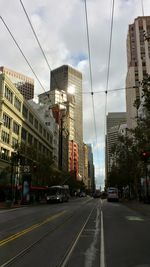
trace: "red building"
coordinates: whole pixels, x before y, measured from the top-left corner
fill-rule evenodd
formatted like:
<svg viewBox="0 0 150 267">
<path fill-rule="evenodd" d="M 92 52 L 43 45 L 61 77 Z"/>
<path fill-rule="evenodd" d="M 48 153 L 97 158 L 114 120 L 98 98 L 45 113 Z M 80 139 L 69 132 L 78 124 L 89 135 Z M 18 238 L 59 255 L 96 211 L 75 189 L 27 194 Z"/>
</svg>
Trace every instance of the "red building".
<svg viewBox="0 0 150 267">
<path fill-rule="evenodd" d="M 79 169 L 79 158 L 78 147 L 77 143 L 72 140 L 70 141 L 69 142 L 69 170 L 75 177 L 77 180 Z"/>
</svg>

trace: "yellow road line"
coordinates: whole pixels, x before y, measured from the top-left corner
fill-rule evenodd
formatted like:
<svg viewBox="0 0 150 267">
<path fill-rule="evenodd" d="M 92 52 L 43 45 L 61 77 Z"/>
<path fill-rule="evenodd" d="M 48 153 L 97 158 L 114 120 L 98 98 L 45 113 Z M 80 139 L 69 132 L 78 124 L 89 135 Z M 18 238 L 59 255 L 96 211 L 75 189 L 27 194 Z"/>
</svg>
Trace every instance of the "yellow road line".
<svg viewBox="0 0 150 267">
<path fill-rule="evenodd" d="M 0 241 L 0 247 L 18 238 L 39 227 L 59 217 L 65 213 L 67 211 L 63 211 L 59 213 L 49 217 L 40 223 L 32 225 L 32 226 L 17 233 L 5 239 L 1 240 Z"/>
</svg>

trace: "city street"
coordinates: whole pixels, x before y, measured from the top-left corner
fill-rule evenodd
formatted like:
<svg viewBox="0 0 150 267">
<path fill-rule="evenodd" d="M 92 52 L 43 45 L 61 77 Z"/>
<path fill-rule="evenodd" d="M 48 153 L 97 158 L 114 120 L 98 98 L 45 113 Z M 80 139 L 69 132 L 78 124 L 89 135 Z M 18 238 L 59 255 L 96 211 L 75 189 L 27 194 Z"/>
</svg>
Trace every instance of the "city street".
<svg viewBox="0 0 150 267">
<path fill-rule="evenodd" d="M 66 266 L 73 267 L 125 267 L 146 267 L 150 266 L 150 255 L 149 251 L 150 237 L 149 231 L 150 225 L 150 217 L 134 210 L 120 203 L 108 202 L 105 200 L 95 199 L 88 197 L 72 199 L 67 203 L 57 204 L 42 204 L 34 206 L 30 206 L 7 210 L 0 210 L 0 267 L 4 266 L 23 267 L 27 266 L 62 267 Z"/>
</svg>

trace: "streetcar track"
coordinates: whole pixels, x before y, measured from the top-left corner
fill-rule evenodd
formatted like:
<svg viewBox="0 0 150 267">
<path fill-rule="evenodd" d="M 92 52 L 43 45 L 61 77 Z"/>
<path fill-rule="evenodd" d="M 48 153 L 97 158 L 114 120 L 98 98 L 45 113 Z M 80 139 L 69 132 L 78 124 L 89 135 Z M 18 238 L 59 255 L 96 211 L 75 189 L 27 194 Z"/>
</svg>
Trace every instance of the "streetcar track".
<svg viewBox="0 0 150 267">
<path fill-rule="evenodd" d="M 87 218 L 84 222 L 80 230 L 76 236 L 75 237 L 71 244 L 72 245 L 69 245 L 68 249 L 67 249 L 65 254 L 60 262 L 57 266 L 58 267 L 65 267 L 69 260 L 78 242 L 80 237 L 81 237 L 82 233 L 88 222 L 96 206 L 96 204 L 91 211 Z"/>
<path fill-rule="evenodd" d="M 58 229 L 62 227 L 60 226 L 62 226 L 73 217 L 74 214 L 72 214 L 65 219 L 67 220 L 62 221 L 60 221 L 62 222 L 53 228 L 53 229 L 46 231 L 47 232 L 43 234 L 45 235 L 43 235 L 37 240 L 21 251 L 16 255 L 10 259 L 6 262 L 1 265 L 0 266 L 0 267 L 4 267 L 8 266 L 16 261 L 21 257 L 25 255 L 29 252 L 31 248 L 33 248 L 38 244 L 46 237 L 47 237 L 48 234 L 52 233 Z"/>
<path fill-rule="evenodd" d="M 21 257 L 27 254 L 30 250 L 31 249 L 32 249 L 37 245 L 45 238 L 47 237 L 47 235 L 54 232 L 58 229 L 59 229 L 75 215 L 75 212 L 74 212 L 63 221 L 52 229 L 47 231 L 37 240 L 25 248 L 16 255 L 8 260 L 9 261 L 4 262 L 0 267 L 5 267 L 9 266 L 13 263 L 15 262 Z M 88 203 L 90 200 L 84 202 L 83 201 L 82 206 Z M 94 207 L 91 212 L 90 214 L 91 214 L 95 207 Z M 61 267 L 61 265 L 57 265 L 59 266 Z M 76 213 L 78 211 L 77 209 Z M 63 259 L 64 261 L 64 256 Z M 61 262 L 62 264 L 62 259 Z"/>
</svg>

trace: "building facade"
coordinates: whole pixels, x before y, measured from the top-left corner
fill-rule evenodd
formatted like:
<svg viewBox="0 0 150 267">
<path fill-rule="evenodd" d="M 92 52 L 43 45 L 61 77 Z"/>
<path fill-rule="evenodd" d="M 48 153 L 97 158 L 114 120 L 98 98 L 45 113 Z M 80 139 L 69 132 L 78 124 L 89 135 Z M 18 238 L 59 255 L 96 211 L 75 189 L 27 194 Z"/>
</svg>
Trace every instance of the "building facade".
<svg viewBox="0 0 150 267">
<path fill-rule="evenodd" d="M 140 84 L 142 81 L 146 76 L 146 74 L 150 74 L 150 41 L 144 37 L 146 36 L 150 36 L 150 16 L 146 16 L 144 17 L 139 17 L 134 20 L 134 23 L 129 25 L 128 33 L 127 38 L 127 68 L 128 66 L 126 81 L 126 100 L 127 120 L 127 124 L 128 128 L 134 128 L 136 125 L 136 120 L 138 113 L 137 114 L 137 109 L 133 106 L 135 101 L 141 100 L 142 89 Z"/>
<path fill-rule="evenodd" d="M 53 70 L 51 73 L 51 88 L 50 86 L 51 91 L 55 90 L 56 88 L 61 91 L 62 90 L 66 92 L 67 96 L 67 100 L 68 102 L 73 104 L 74 106 L 74 112 L 72 111 L 74 114 L 74 118 L 72 122 L 74 125 L 75 133 L 74 131 L 74 136 L 73 140 L 78 144 L 79 158 L 79 174 L 78 176 L 80 180 L 82 180 L 84 171 L 83 164 L 83 124 L 82 103 L 82 75 L 80 72 L 73 68 L 67 65 L 65 65 Z M 73 95 L 71 91 L 74 91 L 74 95 Z"/>
<path fill-rule="evenodd" d="M 111 152 L 113 146 L 116 142 L 118 138 L 118 133 L 120 125 L 126 123 L 126 112 L 114 112 L 112 113 L 108 113 L 106 121 L 106 136 L 105 143 L 106 141 L 105 148 L 105 171 L 106 179 L 107 181 L 108 173 L 110 172 L 112 163 Z"/>
<path fill-rule="evenodd" d="M 53 151 L 52 159 L 53 161 L 55 166 L 58 167 L 59 165 L 59 125 L 53 114 L 53 112 L 51 108 L 49 108 L 49 104 L 44 104 L 42 105 L 38 103 L 36 103 L 32 100 L 28 101 L 28 102 L 44 123 L 51 132 L 53 137 L 53 143 L 52 141 Z"/>
<path fill-rule="evenodd" d="M 78 163 L 79 162 L 78 158 L 79 156 L 78 151 L 78 147 L 77 143 L 76 143 L 72 140 L 70 141 L 69 142 L 69 171 L 75 178 L 76 179 L 77 179 L 79 170 Z"/>
<path fill-rule="evenodd" d="M 88 153 L 88 147 L 85 143 L 83 146 L 84 160 L 84 176 L 83 181 L 87 190 L 91 190 L 91 184 L 89 174 L 89 168 Z"/>
<path fill-rule="evenodd" d="M 51 132 L 31 106 L 24 98 L 15 86 L 7 76 L 6 74 L 2 73 L 0 76 L 0 136 L 1 140 L 0 145 L 0 173 L 10 165 L 10 160 L 13 152 L 18 144 L 24 144 L 25 148 L 28 147 L 30 151 L 27 156 L 31 159 L 32 153 L 36 161 L 40 157 L 44 157 L 52 159 L 53 149 L 53 137 Z"/>
<path fill-rule="evenodd" d="M 26 100 L 33 99 L 34 97 L 34 80 L 31 78 L 20 73 L 16 72 L 15 71 L 2 66 L 1 68 L 0 66 L 0 72 L 5 73 L 9 77 L 11 81 L 19 91 L 24 97 Z"/>
<path fill-rule="evenodd" d="M 92 148 L 91 144 L 87 144 L 88 152 L 88 173 L 89 181 L 88 188 L 90 188 L 90 190 L 93 194 L 95 191 L 95 170 L 93 162 L 93 155 Z"/>
<path fill-rule="evenodd" d="M 64 171 L 68 171 L 68 172 L 72 171 L 72 168 L 70 163 L 70 159 L 72 159 L 72 153 L 70 147 L 70 145 L 72 141 L 77 145 L 74 140 L 75 140 L 75 136 L 74 115 L 74 97 L 71 102 L 67 100 L 67 94 L 65 91 L 56 89 L 55 90 L 49 91 L 45 93 L 39 95 L 39 103 L 43 105 L 48 105 L 50 109 L 52 109 L 55 119 L 59 126 L 59 168 L 63 170 Z M 78 167 L 75 169 L 77 169 L 76 174 L 78 174 Z"/>
</svg>

